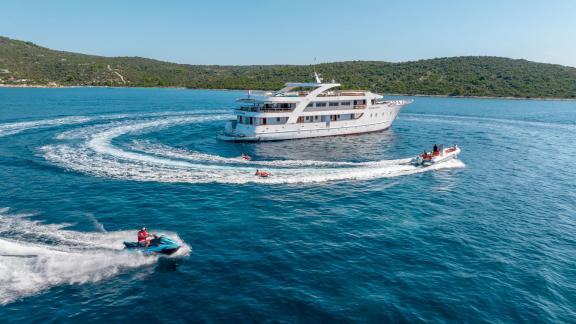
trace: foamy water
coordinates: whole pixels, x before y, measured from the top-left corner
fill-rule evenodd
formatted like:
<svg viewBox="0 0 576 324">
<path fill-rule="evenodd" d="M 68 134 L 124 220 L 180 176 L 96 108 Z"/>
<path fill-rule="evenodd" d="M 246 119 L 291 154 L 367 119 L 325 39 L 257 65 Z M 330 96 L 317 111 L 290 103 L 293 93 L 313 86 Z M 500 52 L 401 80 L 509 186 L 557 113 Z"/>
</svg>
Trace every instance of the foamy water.
<svg viewBox="0 0 576 324">
<path fill-rule="evenodd" d="M 138 252 L 128 252 L 123 250 L 123 240 L 133 241 L 137 230 L 105 232 L 81 232 L 64 229 L 71 224 L 44 224 L 28 219 L 32 214 L 12 214 L 8 208 L 2 208 L 0 212 L 0 304 L 6 304 L 23 297 L 38 293 L 55 286 L 66 284 L 79 284 L 99 281 L 113 276 L 130 269 L 153 265 L 158 261 L 159 256 L 145 255 Z M 170 257 L 181 257 L 189 254 L 191 249 L 176 233 L 151 230 L 155 233 L 165 234 L 182 245 L 182 248 Z"/>
<path fill-rule="evenodd" d="M 315 138 L 298 141 L 250 143 L 223 143 L 215 139 L 240 92 L 157 89 L 4 89 L 2 93 L 0 125 L 60 118 L 73 113 L 90 121 L 10 125 L 19 132 L 0 138 L 0 205 L 14 208 L 0 212 L 0 315 L 10 322 L 120 322 L 130 320 L 178 322 L 188 318 L 206 322 L 267 322 L 272 314 L 279 322 L 293 322 L 301 317 L 317 322 L 424 322 L 573 323 L 574 313 L 574 275 L 575 243 L 573 166 L 575 103 L 567 102 L 418 98 L 402 112 L 389 131 L 353 136 Z M 195 249 L 187 258 L 145 257 L 122 251 L 122 240 L 134 240 L 136 228 L 142 226 L 180 238 Z M 435 143 L 460 144 L 465 168 L 458 159 L 420 170 L 406 163 L 409 158 Z M 265 180 L 252 176 L 256 168 L 272 171 L 272 176 Z M 252 156 L 251 162 L 239 158 L 242 153 Z"/>
<path fill-rule="evenodd" d="M 34 121 L 20 122 L 0 124 L 0 137 L 8 136 L 13 135 L 32 129 L 55 127 L 66 125 L 80 124 L 88 122 L 92 120 L 92 118 L 80 116 L 71 116 L 73 117 L 68 117 L 52 119 L 38 120 Z"/>
<path fill-rule="evenodd" d="M 68 170 L 99 177 L 148 182 L 179 183 L 284 184 L 313 183 L 390 178 L 443 169 L 465 167 L 461 161 L 454 160 L 425 168 L 409 165 L 410 158 L 361 162 L 304 160 L 260 160 L 256 157 L 250 161 L 235 157 L 228 157 L 173 147 L 145 139 L 146 134 L 178 126 L 221 121 L 231 117 L 218 110 L 208 111 L 113 114 L 93 116 L 75 116 L 62 118 L 0 124 L 0 137 L 16 135 L 32 130 L 49 128 L 56 129 L 52 143 L 36 148 L 46 160 Z M 30 219 L 31 214 L 16 214 L 5 208 L 0 210 L 0 304 L 6 304 L 18 299 L 44 291 L 54 286 L 97 282 L 131 269 L 153 265 L 158 261 L 158 257 L 123 251 L 123 240 L 132 240 L 136 230 L 107 232 L 101 224 L 92 216 L 92 220 L 100 232 L 81 232 L 65 229 L 72 224 L 44 224 Z M 177 233 L 160 231 L 177 241 L 183 246 L 174 257 L 189 255 L 191 248 L 179 238 Z M 264 168 L 273 175 L 268 178 L 260 178 L 253 175 L 256 168 Z M 133 138 L 127 145 L 118 145 L 115 140 L 126 137 Z"/>
<path fill-rule="evenodd" d="M 293 160 L 246 161 L 238 157 L 226 157 L 170 147 L 166 145 L 134 140 L 132 146 L 122 147 L 112 144 L 115 139 L 124 136 L 138 136 L 150 132 L 181 125 L 219 121 L 230 117 L 225 115 L 203 115 L 200 111 L 197 115 L 161 116 L 154 118 L 144 118 L 137 116 L 132 119 L 84 127 L 65 132 L 55 136 L 59 140 L 82 139 L 79 143 L 50 144 L 41 148 L 44 158 L 67 169 L 103 177 L 142 181 L 193 183 L 207 183 L 211 182 L 240 184 L 249 183 L 275 184 L 314 183 L 342 180 L 365 180 L 395 177 L 442 169 L 465 167 L 462 162 L 453 160 L 426 168 L 414 167 L 408 163 L 410 158 L 361 162 L 334 161 Z M 256 168 L 265 168 L 273 175 L 268 178 L 260 178 L 253 175 Z"/>
</svg>

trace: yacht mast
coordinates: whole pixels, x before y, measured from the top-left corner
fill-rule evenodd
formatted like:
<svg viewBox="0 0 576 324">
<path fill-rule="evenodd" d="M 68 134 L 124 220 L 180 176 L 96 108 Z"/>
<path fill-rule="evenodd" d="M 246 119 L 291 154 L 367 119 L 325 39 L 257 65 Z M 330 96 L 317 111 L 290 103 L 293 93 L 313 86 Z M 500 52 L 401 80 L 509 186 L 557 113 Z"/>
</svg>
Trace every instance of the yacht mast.
<svg viewBox="0 0 576 324">
<path fill-rule="evenodd" d="M 314 63 L 313 67 L 314 71 L 314 76 L 316 83 L 322 83 L 322 79 L 318 73 L 316 71 L 316 57 L 314 57 Z"/>
</svg>

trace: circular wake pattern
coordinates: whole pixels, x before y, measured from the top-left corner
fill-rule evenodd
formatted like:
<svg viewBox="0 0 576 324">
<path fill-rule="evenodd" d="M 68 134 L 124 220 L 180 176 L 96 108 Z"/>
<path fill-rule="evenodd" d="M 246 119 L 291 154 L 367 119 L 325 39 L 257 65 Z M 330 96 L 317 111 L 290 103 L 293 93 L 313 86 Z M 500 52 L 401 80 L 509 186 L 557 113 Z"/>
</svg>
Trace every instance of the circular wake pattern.
<svg viewBox="0 0 576 324">
<path fill-rule="evenodd" d="M 79 116 L 80 117 L 76 117 L 68 117 L 53 119 L 40 120 L 36 121 L 18 122 L 12 123 L 0 124 L 0 137 L 3 137 L 17 134 L 25 131 L 31 129 L 54 127 L 65 125 L 78 124 L 88 122 L 92 120 L 92 118 Z"/>
<path fill-rule="evenodd" d="M 303 160 L 293 160 L 255 161 L 243 159 L 242 157 L 235 157 L 229 158 L 216 155 L 186 150 L 179 148 L 174 148 L 169 146 L 148 141 L 141 141 L 135 140 L 132 144 L 131 149 L 153 155 L 198 162 L 211 163 L 236 164 L 278 167 L 302 167 L 306 166 L 310 167 L 314 166 L 321 167 L 354 166 L 361 166 L 392 165 L 404 160 L 386 160 L 367 162 L 349 162 L 327 161 Z M 410 159 L 406 159 L 408 162 Z"/>
<path fill-rule="evenodd" d="M 73 231 L 64 229 L 70 224 L 44 224 L 28 219 L 32 214 L 18 214 L 10 213 L 9 209 L 3 207 L 0 211 L 0 305 L 9 303 L 19 298 L 31 295 L 55 286 L 65 284 L 77 284 L 99 281 L 117 274 L 124 270 L 155 264 L 158 260 L 158 256 L 146 256 L 140 253 L 128 252 L 123 250 L 123 241 L 134 239 L 136 231 L 94 232 L 90 233 Z M 163 232 L 183 246 L 173 257 L 187 256 L 191 250 L 175 233 Z"/>
<path fill-rule="evenodd" d="M 415 167 L 408 163 L 410 159 L 387 160 L 360 162 L 297 160 L 247 161 L 237 157 L 232 158 L 175 148 L 145 140 L 133 139 L 130 146 L 123 147 L 114 143 L 119 137 L 130 136 L 137 137 L 146 133 L 181 125 L 220 121 L 231 118 L 220 111 L 206 111 L 103 115 L 94 117 L 70 117 L 40 121 L 25 122 L 0 125 L 0 136 L 12 135 L 36 128 L 57 127 L 85 124 L 57 134 L 55 138 L 59 143 L 44 146 L 39 149 L 45 159 L 66 169 L 102 177 L 141 181 L 193 183 L 232 183 L 236 184 L 253 183 L 272 184 L 315 183 L 339 180 L 364 180 L 395 177 L 439 169 L 464 167 L 464 163 L 454 160 L 425 168 Z M 254 175 L 256 168 L 264 168 L 272 174 L 267 178 L 261 178 Z"/>
</svg>

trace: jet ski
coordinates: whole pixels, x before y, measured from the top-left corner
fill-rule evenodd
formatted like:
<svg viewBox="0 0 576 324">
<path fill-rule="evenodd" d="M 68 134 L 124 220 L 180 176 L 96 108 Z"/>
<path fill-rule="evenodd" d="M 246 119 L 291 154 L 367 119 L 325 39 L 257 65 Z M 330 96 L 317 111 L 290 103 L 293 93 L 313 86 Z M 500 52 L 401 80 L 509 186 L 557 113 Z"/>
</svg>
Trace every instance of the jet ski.
<svg viewBox="0 0 576 324">
<path fill-rule="evenodd" d="M 246 154 L 243 154 L 239 157 L 242 159 L 246 161 L 251 161 L 252 159 L 252 157 Z"/>
<path fill-rule="evenodd" d="M 461 151 L 461 149 L 456 145 L 446 148 L 442 145 L 438 146 L 436 144 L 432 152 L 425 152 L 413 158 L 410 163 L 415 166 L 428 166 L 456 158 Z"/>
<path fill-rule="evenodd" d="M 145 254 L 157 254 L 170 255 L 176 252 L 181 247 L 178 243 L 171 239 L 163 235 L 159 236 L 154 235 L 154 239 L 150 240 L 150 244 L 146 247 L 142 245 L 137 242 L 124 242 L 125 249 L 135 251 L 139 251 Z"/>
</svg>

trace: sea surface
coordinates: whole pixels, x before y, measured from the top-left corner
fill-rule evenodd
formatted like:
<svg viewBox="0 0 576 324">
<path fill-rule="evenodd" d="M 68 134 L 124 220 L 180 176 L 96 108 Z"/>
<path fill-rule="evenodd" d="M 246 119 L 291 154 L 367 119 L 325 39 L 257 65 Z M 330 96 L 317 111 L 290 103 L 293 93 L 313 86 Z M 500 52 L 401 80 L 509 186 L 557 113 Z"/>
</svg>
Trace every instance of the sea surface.
<svg viewBox="0 0 576 324">
<path fill-rule="evenodd" d="M 414 103 L 402 111 L 390 130 L 371 134 L 278 142 L 239 144 L 219 142 L 216 137 L 243 92 L 172 89 L 132 89 L 80 88 L 72 89 L 0 89 L 0 317 L 9 322 L 208 322 L 479 322 L 502 323 L 525 322 L 576 322 L 576 101 L 464 99 L 416 97 Z M 178 240 L 184 247 L 173 257 L 157 257 L 122 251 L 122 240 L 134 240 L 141 226 Z M 428 168 L 411 167 L 406 161 L 435 143 L 458 144 L 463 148 L 459 159 Z M 272 171 L 267 180 L 252 175 L 257 168 Z M 243 153 L 254 157 L 250 162 L 238 158 Z"/>
</svg>

